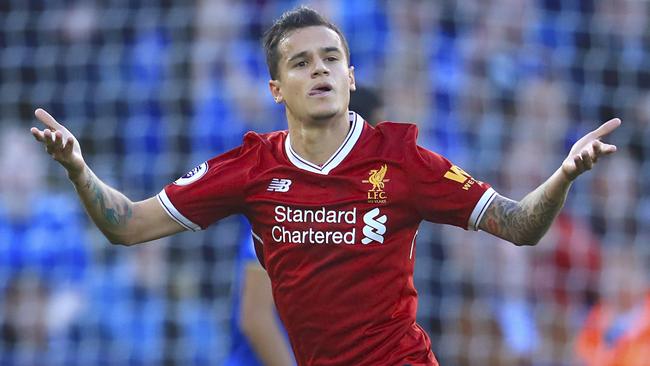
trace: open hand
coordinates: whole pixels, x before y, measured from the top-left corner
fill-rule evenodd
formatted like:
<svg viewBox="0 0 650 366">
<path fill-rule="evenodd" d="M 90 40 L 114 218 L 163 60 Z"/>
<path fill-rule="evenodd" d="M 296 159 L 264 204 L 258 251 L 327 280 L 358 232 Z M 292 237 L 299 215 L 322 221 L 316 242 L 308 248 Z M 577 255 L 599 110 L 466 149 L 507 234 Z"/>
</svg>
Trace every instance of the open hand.
<svg viewBox="0 0 650 366">
<path fill-rule="evenodd" d="M 609 155 L 617 151 L 616 145 L 607 144 L 600 141 L 601 138 L 609 134 L 621 125 L 621 119 L 615 118 L 604 123 L 597 129 L 588 133 L 576 142 L 572 147 L 567 157 L 562 164 L 562 170 L 566 177 L 571 181 L 584 172 L 591 169 L 601 156 Z"/>
<path fill-rule="evenodd" d="M 33 126 L 30 131 L 36 140 L 44 144 L 47 153 L 67 170 L 70 177 L 76 176 L 83 172 L 85 165 L 79 144 L 73 134 L 60 124 L 47 112 L 40 108 L 35 111 L 35 115 L 46 127 L 43 131 Z"/>
</svg>

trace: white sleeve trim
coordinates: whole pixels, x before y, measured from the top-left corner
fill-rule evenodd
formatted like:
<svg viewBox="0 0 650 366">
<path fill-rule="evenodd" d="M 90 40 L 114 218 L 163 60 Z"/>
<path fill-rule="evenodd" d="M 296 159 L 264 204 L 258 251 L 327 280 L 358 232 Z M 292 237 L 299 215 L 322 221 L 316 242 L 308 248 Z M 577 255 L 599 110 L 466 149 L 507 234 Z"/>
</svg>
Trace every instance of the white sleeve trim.
<svg viewBox="0 0 650 366">
<path fill-rule="evenodd" d="M 253 231 L 251 231 L 252 236 L 261 244 L 264 245 L 264 243 L 261 237 L 258 235 Z"/>
<path fill-rule="evenodd" d="M 472 212 L 469 219 L 468 226 L 468 230 L 478 231 L 478 225 L 480 222 L 488 207 L 495 197 L 496 197 L 497 193 L 493 188 L 489 188 L 481 197 Z"/>
<path fill-rule="evenodd" d="M 178 211 L 169 199 L 164 189 L 156 196 L 167 214 L 175 221 L 185 228 L 186 230 L 197 231 L 201 230 L 201 227 L 185 217 Z"/>
</svg>

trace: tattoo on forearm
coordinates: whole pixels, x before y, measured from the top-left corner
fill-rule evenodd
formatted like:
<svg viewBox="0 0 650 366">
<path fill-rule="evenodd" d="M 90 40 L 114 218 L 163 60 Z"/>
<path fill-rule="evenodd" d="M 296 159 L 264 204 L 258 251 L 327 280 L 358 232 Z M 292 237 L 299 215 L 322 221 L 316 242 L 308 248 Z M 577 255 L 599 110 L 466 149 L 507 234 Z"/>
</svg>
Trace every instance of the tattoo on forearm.
<svg viewBox="0 0 650 366">
<path fill-rule="evenodd" d="M 543 236 L 562 207 L 564 202 L 564 199 L 553 199 L 543 189 L 539 192 L 532 192 L 533 197 L 527 197 L 520 202 L 517 202 L 501 196 L 496 197 L 486 212 L 482 220 L 482 228 L 494 235 L 518 244 L 530 244 L 535 243 Z"/>
<path fill-rule="evenodd" d="M 113 192 L 106 192 L 106 188 L 97 184 L 96 177 L 90 174 L 83 187 L 91 191 L 93 203 L 98 206 L 100 212 L 104 219 L 111 224 L 117 226 L 122 225 L 126 225 L 127 221 L 132 217 L 132 210 L 128 202 L 121 200 L 119 202 L 115 202 L 115 196 L 111 194 Z M 115 208 L 108 207 L 109 205 Z"/>
</svg>

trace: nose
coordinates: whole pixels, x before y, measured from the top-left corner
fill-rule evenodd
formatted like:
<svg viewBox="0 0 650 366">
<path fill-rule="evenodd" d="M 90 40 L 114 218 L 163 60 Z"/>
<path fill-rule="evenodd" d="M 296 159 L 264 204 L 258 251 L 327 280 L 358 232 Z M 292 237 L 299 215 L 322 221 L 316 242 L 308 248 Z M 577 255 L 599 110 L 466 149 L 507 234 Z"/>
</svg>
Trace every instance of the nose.
<svg viewBox="0 0 650 366">
<path fill-rule="evenodd" d="M 328 75 L 330 71 L 329 70 L 325 63 L 320 59 L 318 59 L 318 60 L 314 62 L 312 72 L 312 77 L 315 77 L 321 75 Z"/>
</svg>

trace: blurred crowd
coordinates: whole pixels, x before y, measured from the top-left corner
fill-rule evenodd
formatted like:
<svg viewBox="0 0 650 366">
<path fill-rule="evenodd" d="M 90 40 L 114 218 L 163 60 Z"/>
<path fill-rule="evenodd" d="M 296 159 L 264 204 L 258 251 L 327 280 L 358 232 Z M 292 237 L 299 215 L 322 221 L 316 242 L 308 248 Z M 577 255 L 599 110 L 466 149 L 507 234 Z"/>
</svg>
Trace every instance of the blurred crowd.
<svg viewBox="0 0 650 366">
<path fill-rule="evenodd" d="M 650 356 L 628 350 L 636 335 L 645 333 L 646 348 L 650 338 L 650 303 L 647 299 L 650 257 L 650 88 L 650 4 L 640 0 L 439 0 L 317 0 L 309 1 L 267 0 L 131 1 L 15 0 L 0 2 L 0 172 L 0 365 L 219 365 L 227 351 L 233 261 L 242 232 L 238 218 L 230 218 L 204 232 L 187 234 L 132 248 L 111 246 L 89 223 L 62 171 L 29 137 L 35 107 L 45 107 L 78 136 L 87 161 L 97 175 L 135 200 L 153 196 L 165 185 L 204 160 L 238 145 L 247 130 L 262 132 L 286 128 L 283 109 L 270 98 L 267 71 L 260 42 L 264 30 L 284 11 L 302 2 L 322 12 L 342 28 L 350 46 L 357 82 L 380 91 L 388 120 L 418 123 L 420 144 L 442 154 L 507 197 L 519 200 L 558 168 L 575 139 L 612 117 L 622 117 L 623 124 L 608 141 L 617 144 L 620 150 L 575 182 L 563 212 L 536 248 L 518 248 L 485 234 L 423 224 L 419 237 L 415 280 L 420 293 L 419 323 L 432 335 L 433 349 L 443 365 L 610 365 L 602 360 L 631 359 L 626 365 L 650 365 Z"/>
</svg>

